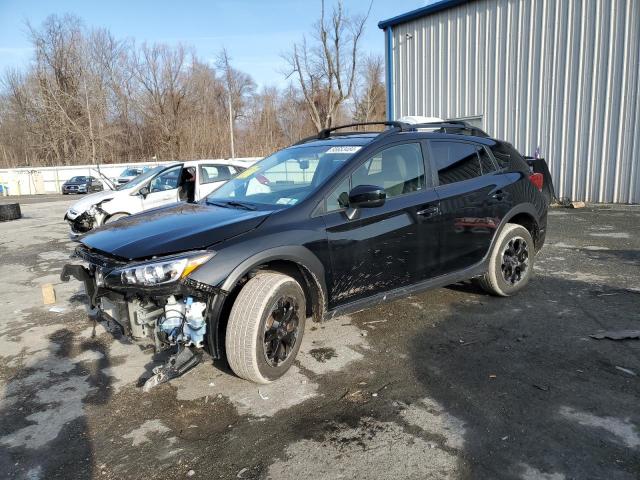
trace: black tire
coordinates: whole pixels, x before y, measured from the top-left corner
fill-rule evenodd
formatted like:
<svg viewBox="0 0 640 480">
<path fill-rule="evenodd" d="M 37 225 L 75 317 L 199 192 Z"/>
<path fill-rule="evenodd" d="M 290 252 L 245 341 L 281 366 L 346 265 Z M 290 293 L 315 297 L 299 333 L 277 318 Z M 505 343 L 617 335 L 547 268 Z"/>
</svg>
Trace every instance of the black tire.
<svg viewBox="0 0 640 480">
<path fill-rule="evenodd" d="M 527 285 L 532 275 L 535 255 L 535 248 L 533 240 L 528 230 L 520 225 L 507 223 L 501 232 L 491 253 L 488 271 L 481 277 L 476 280 L 479 286 L 492 295 L 508 297 L 515 294 Z"/>
<path fill-rule="evenodd" d="M 21 211 L 19 203 L 13 203 L 11 204 L 0 204 L 0 221 L 6 221 L 13 220 L 21 218 Z"/>
<path fill-rule="evenodd" d="M 240 377 L 253 382 L 263 384 L 274 381 L 286 373 L 293 363 L 300 347 L 304 331 L 306 312 L 306 302 L 304 293 L 297 281 L 286 275 L 276 272 L 261 272 L 247 282 L 238 295 L 232 307 L 227 326 L 225 342 L 227 360 L 234 373 Z"/>
</svg>

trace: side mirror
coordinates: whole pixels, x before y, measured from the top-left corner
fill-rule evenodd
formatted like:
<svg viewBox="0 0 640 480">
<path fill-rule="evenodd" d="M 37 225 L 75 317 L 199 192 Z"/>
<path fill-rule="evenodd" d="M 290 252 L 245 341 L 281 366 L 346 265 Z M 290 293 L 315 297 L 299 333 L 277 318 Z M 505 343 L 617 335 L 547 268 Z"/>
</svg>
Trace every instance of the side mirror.
<svg viewBox="0 0 640 480">
<path fill-rule="evenodd" d="M 370 208 L 380 207 L 380 206 L 384 205 L 386 198 L 386 193 L 384 189 L 380 187 L 372 185 L 358 185 L 349 192 L 349 209 Z"/>
<path fill-rule="evenodd" d="M 149 188 L 148 186 L 144 186 L 138 191 L 138 195 L 142 196 L 144 199 L 150 192 Z"/>
</svg>

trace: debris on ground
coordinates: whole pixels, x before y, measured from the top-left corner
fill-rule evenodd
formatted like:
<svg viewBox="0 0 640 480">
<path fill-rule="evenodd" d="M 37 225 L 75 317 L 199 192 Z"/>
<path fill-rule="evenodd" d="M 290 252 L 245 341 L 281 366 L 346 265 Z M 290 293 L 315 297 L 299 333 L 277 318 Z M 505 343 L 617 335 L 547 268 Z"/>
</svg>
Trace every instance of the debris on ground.
<svg viewBox="0 0 640 480">
<path fill-rule="evenodd" d="M 632 376 L 637 376 L 637 375 L 633 370 L 618 366 L 614 367 L 618 370 L 623 372 Z"/>
<path fill-rule="evenodd" d="M 55 304 L 56 302 L 56 297 L 55 290 L 52 284 L 45 284 L 43 285 L 42 286 L 42 291 L 43 301 L 44 305 L 48 305 Z"/>
<path fill-rule="evenodd" d="M 534 387 L 540 390 L 545 391 L 549 391 L 549 387 L 548 385 L 540 384 L 533 384 Z"/>
<path fill-rule="evenodd" d="M 310 350 L 309 353 L 314 359 L 321 363 L 325 363 L 329 359 L 337 357 L 335 350 L 336 349 L 324 347 L 326 348 L 315 348 Z"/>
<path fill-rule="evenodd" d="M 585 208 L 586 206 L 585 202 L 579 201 L 575 201 L 570 203 L 570 207 L 575 209 L 580 208 Z"/>
<path fill-rule="evenodd" d="M 0 221 L 6 221 L 18 219 L 22 217 L 20 205 L 19 203 L 2 203 L 0 206 Z"/>
<path fill-rule="evenodd" d="M 605 339 L 617 340 L 634 339 L 640 339 L 640 330 L 619 330 L 615 331 L 606 331 L 590 335 L 590 337 L 598 340 Z"/>
<path fill-rule="evenodd" d="M 65 310 L 65 308 L 55 306 L 57 307 L 52 307 L 48 310 L 51 312 L 56 313 L 63 313 Z"/>
</svg>

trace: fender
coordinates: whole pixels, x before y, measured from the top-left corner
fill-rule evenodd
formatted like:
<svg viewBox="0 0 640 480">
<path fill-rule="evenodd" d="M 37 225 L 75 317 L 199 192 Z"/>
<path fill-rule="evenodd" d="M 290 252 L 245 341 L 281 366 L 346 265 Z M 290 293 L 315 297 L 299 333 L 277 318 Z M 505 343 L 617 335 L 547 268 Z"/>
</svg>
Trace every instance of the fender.
<svg viewBox="0 0 640 480">
<path fill-rule="evenodd" d="M 271 261 L 282 260 L 294 262 L 307 270 L 311 275 L 319 288 L 321 308 L 319 315 L 322 319 L 327 307 L 327 296 L 324 267 L 318 258 L 308 249 L 299 245 L 289 245 L 270 248 L 254 254 L 243 261 L 221 282 L 214 286 L 220 289 L 220 293 L 215 295 L 209 302 L 208 312 L 208 340 L 209 352 L 214 359 L 219 359 L 223 357 L 224 343 L 224 322 L 221 322 L 221 316 L 226 297 L 242 277 L 258 266 Z M 212 285 L 211 278 L 197 274 L 203 274 L 199 269 L 192 276 L 196 280 Z"/>
<path fill-rule="evenodd" d="M 323 307 L 326 306 L 327 296 L 324 267 L 318 258 L 307 248 L 300 245 L 289 245 L 271 248 L 260 252 L 248 258 L 239 264 L 227 277 L 220 287 L 224 291 L 229 292 L 236 284 L 239 280 L 254 268 L 262 264 L 278 260 L 291 261 L 305 268 L 313 277 L 321 291 Z"/>
<path fill-rule="evenodd" d="M 540 229 L 540 217 L 534 205 L 530 203 L 524 203 L 515 206 L 504 215 L 497 229 L 493 236 L 490 247 L 482 260 L 483 262 L 487 261 L 494 247 L 494 245 L 507 223 L 518 214 L 525 213 L 531 215 Z"/>
</svg>

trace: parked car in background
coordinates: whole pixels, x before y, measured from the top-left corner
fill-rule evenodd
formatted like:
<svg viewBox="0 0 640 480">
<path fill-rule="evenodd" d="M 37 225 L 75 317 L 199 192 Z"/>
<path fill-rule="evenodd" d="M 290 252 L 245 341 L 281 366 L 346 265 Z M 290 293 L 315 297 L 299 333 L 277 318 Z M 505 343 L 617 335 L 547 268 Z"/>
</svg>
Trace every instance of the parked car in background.
<svg viewBox="0 0 640 480">
<path fill-rule="evenodd" d="M 74 176 L 62 184 L 61 191 L 63 195 L 73 193 L 77 194 L 103 191 L 104 189 L 103 185 L 97 178 L 90 176 Z"/>
<path fill-rule="evenodd" d="M 71 225 L 72 237 L 87 232 L 96 227 L 127 216 L 180 201 L 193 202 L 200 200 L 237 174 L 243 171 L 254 162 L 237 160 L 200 160 L 198 161 L 174 162 L 151 168 L 126 184 L 120 185 L 113 191 L 105 191 L 88 196 L 72 205 L 66 213 L 64 219 Z"/>
<path fill-rule="evenodd" d="M 127 167 L 114 182 L 118 185 L 122 185 L 126 184 L 138 176 L 147 171 L 151 167 Z"/>
<path fill-rule="evenodd" d="M 88 266 L 65 265 L 61 278 L 83 280 L 91 304 L 120 324 L 124 332 L 146 344 L 153 343 L 160 349 L 176 346 L 176 355 L 146 383 L 148 387 L 180 374 L 197 363 L 203 345 L 215 359 L 225 355 L 232 370 L 242 378 L 263 384 L 281 377 L 294 363 L 309 318 L 319 321 L 428 289 L 472 279 L 491 294 L 510 297 L 527 285 L 533 273 L 535 256 L 545 242 L 548 202 L 542 192 L 544 180 L 513 147 L 464 122 L 446 121 L 414 125 L 388 121 L 386 132 L 334 132 L 341 127 L 324 130 L 253 165 L 196 204 L 182 204 L 154 210 L 106 226 L 83 237 L 76 253 Z"/>
</svg>

